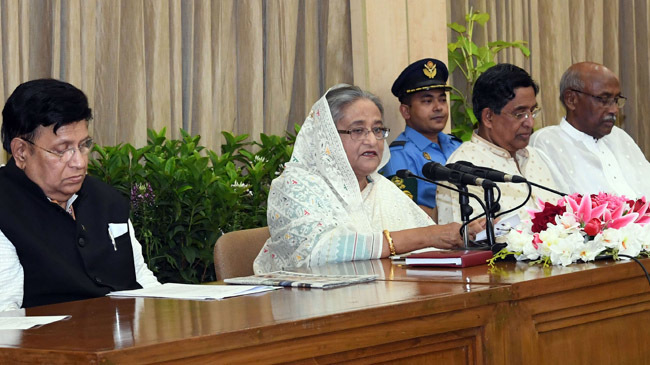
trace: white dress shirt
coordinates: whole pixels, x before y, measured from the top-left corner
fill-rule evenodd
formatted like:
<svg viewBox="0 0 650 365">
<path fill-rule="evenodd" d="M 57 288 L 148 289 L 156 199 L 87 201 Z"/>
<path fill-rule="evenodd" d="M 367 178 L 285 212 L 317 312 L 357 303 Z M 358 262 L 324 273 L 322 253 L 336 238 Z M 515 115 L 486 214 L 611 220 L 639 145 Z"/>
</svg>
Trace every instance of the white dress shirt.
<svg viewBox="0 0 650 365">
<path fill-rule="evenodd" d="M 24 281 L 24 272 L 15 248 L 8 238 L 0 230 L 0 311 L 13 310 L 18 309 L 22 306 Z M 141 244 L 136 239 L 131 221 L 129 219 L 129 234 L 131 239 L 134 263 L 135 267 L 136 281 L 144 288 L 160 284 L 154 275 L 148 268 L 144 261 Z M 76 195 L 70 199 L 75 199 Z"/>
<path fill-rule="evenodd" d="M 452 154 L 447 162 L 468 161 L 478 166 L 487 167 L 509 174 L 522 176 L 530 181 L 564 193 L 562 186 L 558 186 L 552 177 L 546 164 L 535 149 L 529 146 L 516 152 L 515 158 L 506 150 L 493 144 L 474 133 L 470 141 L 464 143 Z M 438 218 L 438 224 L 443 224 L 461 221 L 460 207 L 457 193 L 439 186 L 437 190 Z M 521 183 L 497 183 L 501 191 L 500 206 L 500 212 L 506 211 L 521 204 L 528 197 L 528 185 Z M 533 186 L 531 197 L 522 208 L 516 211 L 521 220 L 530 219 L 527 209 L 533 209 L 537 208 L 536 202 L 538 198 L 544 201 L 550 201 L 556 203 L 561 196 Z M 475 200 L 470 198 L 470 204 L 474 210 L 471 218 L 483 213 L 483 209 Z M 476 195 L 483 200 L 484 195 L 483 188 L 476 186 L 468 186 L 468 191 Z M 494 194 L 496 199 L 498 194 L 495 190 Z"/>
<path fill-rule="evenodd" d="M 650 194 L 650 164 L 632 138 L 620 128 L 614 126 L 610 134 L 597 140 L 589 135 L 578 130 L 564 118 L 559 125 L 546 127 L 537 131 L 532 135 L 530 145 L 538 149 L 549 166 L 555 179 L 561 181 L 567 188 L 569 193 L 595 194 L 602 192 L 624 195 L 629 198 L 638 198 Z"/>
</svg>

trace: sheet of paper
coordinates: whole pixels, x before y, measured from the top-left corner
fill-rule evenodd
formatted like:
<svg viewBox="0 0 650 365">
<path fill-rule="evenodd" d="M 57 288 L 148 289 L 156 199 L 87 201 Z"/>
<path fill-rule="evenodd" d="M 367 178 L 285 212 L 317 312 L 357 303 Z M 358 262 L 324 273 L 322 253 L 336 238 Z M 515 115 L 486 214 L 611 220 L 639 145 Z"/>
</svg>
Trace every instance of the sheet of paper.
<svg viewBox="0 0 650 365">
<path fill-rule="evenodd" d="M 520 217 L 516 214 L 500 220 L 494 226 L 495 238 L 506 234 L 511 230 L 509 229 L 516 227 L 520 222 Z M 487 239 L 487 234 L 485 229 L 476 235 L 475 241 L 481 241 Z"/>
<path fill-rule="evenodd" d="M 442 250 L 435 247 L 425 247 L 427 248 L 418 249 L 413 251 L 395 255 L 389 257 L 394 261 L 392 262 L 399 261 L 404 261 L 406 256 L 413 254 L 425 252 L 435 251 L 439 251 Z"/>
<path fill-rule="evenodd" d="M 70 318 L 70 315 L 60 315 L 58 316 L 37 316 L 15 317 L 0 317 L 0 330 L 22 330 L 31 328 L 51 323 L 65 319 Z"/>
<path fill-rule="evenodd" d="M 237 296 L 257 293 L 279 289 L 279 287 L 246 285 L 237 286 L 225 285 L 201 285 L 187 284 L 167 283 L 161 285 L 148 288 L 111 292 L 107 296 L 122 297 L 142 297 L 165 298 L 178 299 L 201 300 L 217 300 Z"/>
</svg>

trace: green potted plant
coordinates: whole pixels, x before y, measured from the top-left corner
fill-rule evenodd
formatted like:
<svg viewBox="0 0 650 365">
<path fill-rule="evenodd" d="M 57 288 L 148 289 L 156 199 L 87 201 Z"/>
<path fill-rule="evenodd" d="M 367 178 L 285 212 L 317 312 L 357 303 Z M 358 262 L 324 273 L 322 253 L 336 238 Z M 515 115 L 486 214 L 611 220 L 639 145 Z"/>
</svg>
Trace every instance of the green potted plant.
<svg viewBox="0 0 650 365">
<path fill-rule="evenodd" d="M 181 129 L 182 138 L 178 140 L 167 140 L 164 129 L 158 132 L 149 129 L 147 146 L 136 148 L 129 144 L 94 148 L 95 156 L 89 163 L 89 173 L 100 178 L 115 187 L 130 199 L 132 207 L 131 216 L 137 238 L 143 246 L 143 254 L 148 265 L 161 282 L 197 283 L 215 280 L 213 249 L 216 239 L 226 232 L 266 225 L 266 201 L 271 181 L 281 172 L 284 164 L 291 156 L 295 135 L 285 137 L 261 135 L 260 142 L 247 142 L 248 135 L 236 136 L 227 132 L 222 133 L 226 141 L 222 146 L 220 155 L 199 145 L 200 136 L 191 136 Z"/>
<path fill-rule="evenodd" d="M 456 41 L 448 44 L 448 60 L 450 73 L 459 70 L 466 80 L 465 93 L 453 85 L 450 97 L 452 106 L 450 111 L 453 124 L 452 133 L 465 141 L 469 140 L 478 121 L 472 110 L 470 93 L 477 78 L 485 71 L 496 64 L 494 60 L 496 54 L 504 49 L 514 47 L 519 49 L 525 57 L 529 57 L 531 51 L 526 47 L 527 41 L 516 41 L 512 42 L 500 41 L 488 42 L 488 44 L 480 47 L 472 41 L 475 24 L 484 26 L 490 18 L 489 14 L 470 9 L 470 13 L 465 15 L 465 26 L 455 22 L 447 25 L 456 34 Z"/>
</svg>

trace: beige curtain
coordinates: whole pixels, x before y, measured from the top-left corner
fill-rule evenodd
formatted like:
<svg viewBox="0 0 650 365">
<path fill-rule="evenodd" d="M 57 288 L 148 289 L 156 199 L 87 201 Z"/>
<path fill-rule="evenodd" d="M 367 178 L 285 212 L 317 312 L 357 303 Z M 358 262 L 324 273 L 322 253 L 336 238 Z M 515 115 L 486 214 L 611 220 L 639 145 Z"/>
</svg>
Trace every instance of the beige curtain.
<svg viewBox="0 0 650 365">
<path fill-rule="evenodd" d="M 219 151 L 222 130 L 249 134 L 255 138 L 261 133 L 284 135 L 285 130 L 292 131 L 295 123 L 301 124 L 308 110 L 328 86 L 342 82 L 353 83 L 352 71 L 349 4 L 347 0 L 314 1 L 310 0 L 30 0 L 2 0 L 0 4 L 0 66 L 1 100 L 5 100 L 19 83 L 35 78 L 52 77 L 69 81 L 87 93 L 94 111 L 93 134 L 98 143 L 105 145 L 129 142 L 141 147 L 146 141 L 146 129 L 167 127 L 168 136 L 178 138 L 180 127 L 202 136 L 202 144 Z M 0 161 L 6 160 L 6 155 L 2 152 Z"/>
<path fill-rule="evenodd" d="M 352 49 L 350 8 L 368 8 L 364 0 L 0 0 L 0 98 L 4 101 L 19 83 L 35 78 L 52 77 L 67 80 L 86 92 L 94 110 L 93 135 L 101 145 L 129 142 L 141 147 L 146 142 L 146 129 L 167 127 L 168 136 L 178 138 L 180 127 L 202 136 L 202 144 L 219 151 L 222 130 L 249 134 L 255 138 L 261 133 L 282 134 L 296 123 L 300 124 L 311 105 L 328 87 L 341 82 L 352 83 L 369 75 L 354 75 L 352 55 L 363 51 Z M 650 91 L 649 0 L 447 0 L 447 21 L 460 21 L 470 6 L 490 13 L 492 18 L 485 29 L 476 31 L 475 41 L 524 39 L 529 43 L 533 55 L 528 60 L 515 51 L 502 52 L 498 60 L 512 62 L 528 69 L 543 88 L 539 98 L 545 113 L 537 127 L 558 123 L 563 112 L 557 99 L 559 77 L 570 64 L 584 60 L 602 62 L 620 75 L 623 92 L 629 99 L 620 125 L 632 135 L 646 153 L 650 156 L 650 129 L 642 123 L 650 108 L 646 100 Z M 389 34 L 407 33 L 416 23 L 409 23 Z M 373 2 L 373 7 L 385 5 L 388 9 L 397 5 L 390 2 Z M 426 36 L 426 32 L 416 31 L 417 37 Z M 376 37 L 366 37 L 374 42 L 383 42 Z M 454 77 L 451 81 L 458 86 L 460 80 Z M 7 159 L 2 151 L 0 162 Z"/>
<path fill-rule="evenodd" d="M 485 28 L 476 31 L 475 42 L 499 40 L 524 40 L 530 43 L 531 56 L 528 60 L 515 50 L 504 51 L 498 58 L 498 62 L 510 62 L 528 70 L 540 85 L 541 91 L 538 99 L 543 109 L 543 116 L 537 123 L 536 128 L 559 123 L 564 111 L 559 101 L 559 81 L 562 74 L 571 64 L 582 61 L 592 61 L 602 63 L 619 75 L 623 95 L 629 99 L 623 110 L 620 125 L 634 138 L 646 155 L 650 158 L 650 128 L 644 123 L 650 109 L 648 97 L 650 93 L 650 28 L 650 0 L 448 0 L 448 20 L 461 22 L 469 8 L 488 12 L 492 16 Z M 460 82 L 463 75 L 454 75 L 454 82 Z"/>
</svg>

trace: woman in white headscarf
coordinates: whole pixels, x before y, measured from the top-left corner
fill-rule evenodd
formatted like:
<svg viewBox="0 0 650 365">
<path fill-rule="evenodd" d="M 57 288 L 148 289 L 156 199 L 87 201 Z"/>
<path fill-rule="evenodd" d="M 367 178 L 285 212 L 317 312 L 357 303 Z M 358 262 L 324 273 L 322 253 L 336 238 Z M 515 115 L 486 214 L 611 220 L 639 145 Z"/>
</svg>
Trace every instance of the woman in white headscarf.
<svg viewBox="0 0 650 365">
<path fill-rule="evenodd" d="M 460 247 L 463 242 L 459 232 L 460 224 L 436 225 L 427 214 L 391 182 L 377 172 L 391 157 L 385 140 L 389 130 L 383 125 L 383 107 L 377 97 L 354 86 L 344 85 L 332 88 L 314 105 L 297 136 L 292 156 L 283 173 L 272 182 L 268 200 L 267 218 L 271 235 L 254 262 L 254 273 L 259 273 L 305 266 L 315 266 L 333 262 L 374 259 L 427 247 L 446 249 Z M 470 236 L 482 229 L 482 223 L 470 226 Z"/>
</svg>

